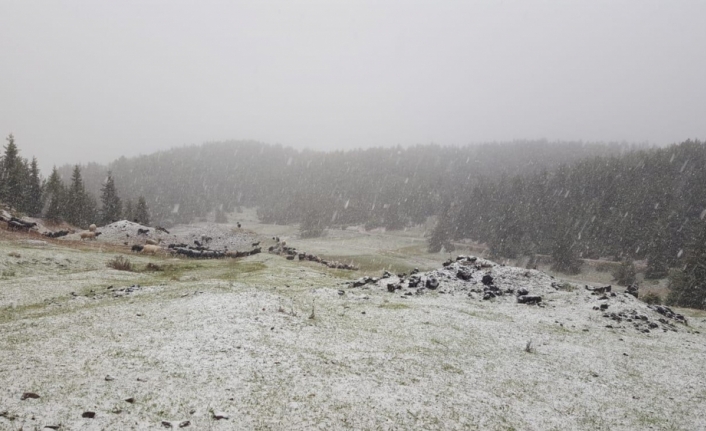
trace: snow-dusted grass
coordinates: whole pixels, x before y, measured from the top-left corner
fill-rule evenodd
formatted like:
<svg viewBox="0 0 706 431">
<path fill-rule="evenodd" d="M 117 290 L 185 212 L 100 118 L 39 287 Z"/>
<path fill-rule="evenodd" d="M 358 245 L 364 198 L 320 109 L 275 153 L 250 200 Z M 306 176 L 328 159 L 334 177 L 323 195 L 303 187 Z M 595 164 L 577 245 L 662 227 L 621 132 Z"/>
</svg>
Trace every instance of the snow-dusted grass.
<svg viewBox="0 0 706 431">
<path fill-rule="evenodd" d="M 450 289 L 406 297 L 375 287 L 351 289 L 342 284 L 343 273 L 262 253 L 242 260 L 192 260 L 128 255 L 138 272 L 115 271 L 105 265 L 115 254 L 57 246 L 27 246 L 0 241 L 0 266 L 16 274 L 0 280 L 0 410 L 15 420 L 0 417 L 0 429 L 31 429 L 60 424 L 66 429 L 157 429 L 162 421 L 191 421 L 190 429 L 360 429 L 621 430 L 654 429 L 694 430 L 706 428 L 706 340 L 704 335 L 706 314 L 690 312 L 690 326 L 671 332 L 640 333 L 630 329 L 607 329 L 605 318 L 591 308 L 595 300 L 581 291 L 560 290 L 546 296 L 546 307 L 527 306 L 508 300 L 483 301 Z M 367 239 L 335 247 L 331 238 L 331 254 L 355 256 L 356 247 L 374 242 Z M 384 240 L 392 250 L 404 249 L 407 238 Z M 163 267 L 164 271 L 141 271 L 149 261 Z M 23 392 L 37 392 L 42 398 L 20 401 Z M 214 420 L 210 411 L 228 414 L 228 420 Z M 82 419 L 82 411 L 96 411 L 96 419 Z M 139 283 L 140 288 L 125 294 L 117 291 Z"/>
</svg>

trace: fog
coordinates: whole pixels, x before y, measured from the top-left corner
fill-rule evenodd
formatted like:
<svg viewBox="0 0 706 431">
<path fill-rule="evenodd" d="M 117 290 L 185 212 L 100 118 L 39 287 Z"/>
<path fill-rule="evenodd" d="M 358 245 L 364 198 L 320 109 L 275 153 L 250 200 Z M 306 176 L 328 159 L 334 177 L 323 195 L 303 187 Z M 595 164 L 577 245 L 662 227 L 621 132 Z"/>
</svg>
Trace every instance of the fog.
<svg viewBox="0 0 706 431">
<path fill-rule="evenodd" d="M 312 149 L 335 149 L 435 142 L 444 145 L 523 139 L 649 142 L 659 145 L 706 136 L 706 80 L 702 79 L 706 64 L 706 3 L 693 1 L 551 2 L 264 2 L 21 2 L 0 3 L 0 134 L 14 133 L 25 157 L 37 156 L 45 174 L 55 164 L 96 161 L 104 163 L 123 155 L 137 155 L 186 144 L 229 139 L 248 139 Z"/>
</svg>

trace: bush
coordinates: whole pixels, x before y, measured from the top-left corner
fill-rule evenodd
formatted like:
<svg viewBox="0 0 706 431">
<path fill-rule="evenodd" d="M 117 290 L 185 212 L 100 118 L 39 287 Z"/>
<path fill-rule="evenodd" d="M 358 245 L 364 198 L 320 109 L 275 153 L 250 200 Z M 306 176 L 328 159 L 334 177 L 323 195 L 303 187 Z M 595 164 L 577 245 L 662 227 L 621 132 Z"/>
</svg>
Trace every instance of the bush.
<svg viewBox="0 0 706 431">
<path fill-rule="evenodd" d="M 552 270 L 569 274 L 576 274 L 580 273 L 581 267 L 583 262 L 579 257 L 574 247 L 574 243 L 572 237 L 568 233 L 557 238 L 551 253 L 552 259 Z"/>
<path fill-rule="evenodd" d="M 128 259 L 123 256 L 117 256 L 111 260 L 107 261 L 107 266 L 114 269 L 124 271 L 133 271 L 133 267 L 132 263 Z"/>
<path fill-rule="evenodd" d="M 661 304 L 662 302 L 661 297 L 653 292 L 648 293 L 642 297 L 643 302 L 644 302 L 651 305 L 654 304 Z"/>
<path fill-rule="evenodd" d="M 636 270 L 633 261 L 630 259 L 624 259 L 616 270 L 613 274 L 613 277 L 617 284 L 624 286 L 628 286 L 636 282 Z"/>
</svg>

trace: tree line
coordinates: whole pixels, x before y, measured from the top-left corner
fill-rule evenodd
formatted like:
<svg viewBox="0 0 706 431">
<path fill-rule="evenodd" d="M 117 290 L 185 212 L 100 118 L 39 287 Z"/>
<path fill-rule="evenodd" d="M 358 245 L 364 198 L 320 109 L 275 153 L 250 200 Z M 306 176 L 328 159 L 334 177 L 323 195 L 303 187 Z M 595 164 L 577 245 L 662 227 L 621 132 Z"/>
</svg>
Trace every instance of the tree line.
<svg viewBox="0 0 706 431">
<path fill-rule="evenodd" d="M 211 214 L 231 213 L 239 207 L 257 207 L 259 217 L 263 222 L 285 224 L 301 223 L 311 233 L 321 232 L 324 228 L 358 224 L 371 228 L 399 229 L 412 224 L 418 224 L 439 213 L 446 191 L 483 176 L 494 178 L 505 172 L 529 172 L 597 154 L 616 154 L 629 149 L 628 145 L 591 143 L 561 143 L 538 141 L 453 147 L 428 145 L 344 151 L 298 151 L 291 148 L 250 141 L 230 141 L 178 148 L 133 158 L 121 158 L 107 165 L 89 164 L 82 167 L 87 189 L 96 196 L 109 170 L 114 174 L 116 185 L 129 199 L 141 195 L 146 197 L 155 222 L 165 225 L 190 222 Z M 59 171 L 68 176 L 73 168 L 65 165 Z"/>
<path fill-rule="evenodd" d="M 550 255 L 555 269 L 566 272 L 578 272 L 582 258 L 596 259 L 601 258 L 629 262 L 634 259 L 647 259 L 646 277 L 655 279 L 674 274 L 670 299 L 675 304 L 705 308 L 706 278 L 693 276 L 685 283 L 685 274 L 704 274 L 706 265 L 706 188 L 706 143 L 690 140 L 670 147 L 627 152 L 621 155 L 599 156 L 561 165 L 554 169 L 479 181 L 460 185 L 445 196 L 445 204 L 429 241 L 430 251 L 436 251 L 458 239 L 467 238 L 486 244 L 494 256 L 510 258 L 521 256 Z M 689 287 L 679 290 L 677 285 Z"/>
<path fill-rule="evenodd" d="M 124 205 L 118 194 L 112 174 L 108 172 L 100 187 L 100 207 L 94 196 L 86 190 L 79 165 L 73 166 L 68 186 L 64 182 L 56 166 L 47 180 L 43 179 L 38 168 L 37 158 L 33 158 L 31 162 L 19 155 L 19 150 L 15 142 L 14 136 L 10 134 L 4 147 L 4 152 L 0 161 L 0 200 L 21 213 L 34 217 L 43 217 L 56 223 L 64 221 L 76 226 L 84 228 L 93 223 L 104 225 L 124 218 L 137 221 L 143 224 L 149 223 L 149 211 L 145 197 L 139 196 L 135 205 L 130 199 Z"/>
</svg>

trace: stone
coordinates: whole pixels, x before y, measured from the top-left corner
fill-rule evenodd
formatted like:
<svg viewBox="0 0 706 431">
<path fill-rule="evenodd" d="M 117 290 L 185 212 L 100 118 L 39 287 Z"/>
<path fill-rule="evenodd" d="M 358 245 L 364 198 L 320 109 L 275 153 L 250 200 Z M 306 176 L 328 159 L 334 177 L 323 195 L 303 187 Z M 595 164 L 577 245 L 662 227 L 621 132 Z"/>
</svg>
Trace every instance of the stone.
<svg viewBox="0 0 706 431">
<path fill-rule="evenodd" d="M 465 267 L 461 267 L 457 272 L 457 277 L 462 280 L 467 281 L 471 279 L 472 277 L 472 272 L 469 268 Z"/>
<path fill-rule="evenodd" d="M 425 284 L 426 288 L 434 290 L 432 289 L 434 289 L 438 288 L 439 284 L 439 281 L 434 277 L 428 277 Z"/>
<path fill-rule="evenodd" d="M 92 419 L 95 418 L 96 413 L 92 411 L 86 411 L 81 414 L 82 418 L 88 418 Z"/>
<path fill-rule="evenodd" d="M 542 300 L 541 296 L 533 295 L 522 295 L 517 297 L 518 303 L 529 304 L 539 304 Z"/>
<path fill-rule="evenodd" d="M 38 394 L 30 392 L 24 392 L 20 398 L 21 400 L 32 399 L 37 399 L 41 397 Z"/>
</svg>

